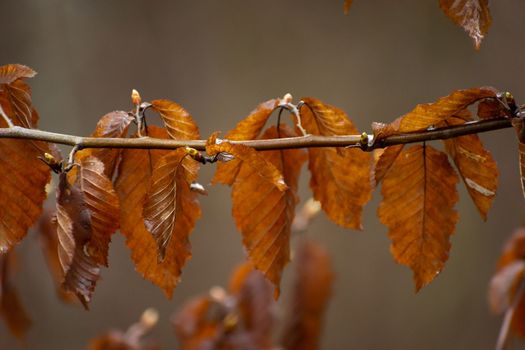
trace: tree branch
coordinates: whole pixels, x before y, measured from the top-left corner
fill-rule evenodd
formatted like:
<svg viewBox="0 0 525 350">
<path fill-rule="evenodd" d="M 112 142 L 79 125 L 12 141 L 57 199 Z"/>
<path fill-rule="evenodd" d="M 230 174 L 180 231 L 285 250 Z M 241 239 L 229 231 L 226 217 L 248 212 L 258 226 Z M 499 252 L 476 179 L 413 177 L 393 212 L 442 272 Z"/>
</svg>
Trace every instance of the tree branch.
<svg viewBox="0 0 525 350">
<path fill-rule="evenodd" d="M 366 151 L 389 146 L 441 139 L 446 139 L 471 134 L 512 127 L 511 122 L 508 118 L 496 118 L 470 122 L 464 124 L 404 134 L 390 136 L 383 139 L 379 139 L 370 144 L 366 142 L 371 136 L 365 138 L 361 135 L 325 136 L 310 135 L 286 138 L 261 140 L 231 141 L 231 143 L 240 144 L 252 147 L 257 150 L 267 150 L 301 148 L 322 147 L 357 147 Z M 83 137 L 24 128 L 19 126 L 14 126 L 7 128 L 0 128 L 0 138 L 7 138 L 37 140 L 79 147 L 77 149 L 92 148 L 123 148 L 146 149 L 174 149 L 186 146 L 205 151 L 206 140 L 170 140 L 145 137 L 137 138 L 105 138 Z"/>
</svg>

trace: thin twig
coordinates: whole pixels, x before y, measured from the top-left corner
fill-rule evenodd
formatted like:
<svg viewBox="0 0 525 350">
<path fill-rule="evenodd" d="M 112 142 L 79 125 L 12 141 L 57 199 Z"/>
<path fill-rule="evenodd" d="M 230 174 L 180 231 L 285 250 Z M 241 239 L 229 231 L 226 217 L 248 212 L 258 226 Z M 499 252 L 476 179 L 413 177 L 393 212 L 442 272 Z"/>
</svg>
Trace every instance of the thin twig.
<svg viewBox="0 0 525 350">
<path fill-rule="evenodd" d="M 377 140 L 370 146 L 362 143 L 362 135 L 324 136 L 310 135 L 277 139 L 230 141 L 231 143 L 249 146 L 257 150 L 268 150 L 317 147 L 359 147 L 366 151 L 389 146 L 441 139 L 446 139 L 460 136 L 511 127 L 511 121 L 506 118 L 491 119 L 471 122 L 460 125 L 449 126 L 442 128 L 391 136 L 383 139 Z M 205 150 L 206 140 L 171 140 L 146 137 L 138 138 L 104 138 L 84 137 L 50 132 L 14 126 L 9 128 L 0 128 L 0 138 L 11 138 L 37 140 L 73 146 L 77 146 L 81 149 L 88 148 L 123 148 L 146 149 L 174 149 L 187 146 L 201 151 Z"/>
</svg>

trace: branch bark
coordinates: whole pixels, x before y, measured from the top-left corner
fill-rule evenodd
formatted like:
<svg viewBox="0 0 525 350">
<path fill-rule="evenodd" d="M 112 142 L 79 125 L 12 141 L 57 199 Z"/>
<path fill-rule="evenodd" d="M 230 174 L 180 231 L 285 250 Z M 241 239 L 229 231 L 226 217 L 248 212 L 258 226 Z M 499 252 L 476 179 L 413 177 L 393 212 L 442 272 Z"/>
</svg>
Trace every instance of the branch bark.
<svg viewBox="0 0 525 350">
<path fill-rule="evenodd" d="M 268 150 L 317 147 L 357 147 L 367 151 L 388 146 L 451 138 L 471 134 L 512 127 L 511 121 L 505 117 L 469 122 L 464 124 L 404 134 L 395 135 L 374 141 L 371 136 L 365 137 L 361 135 L 329 136 L 322 136 L 310 135 L 287 138 L 261 140 L 229 141 L 233 143 L 246 145 L 257 150 Z M 7 138 L 37 140 L 73 146 L 79 149 L 90 148 L 124 148 L 147 149 L 174 149 L 186 146 L 194 148 L 201 151 L 205 150 L 206 140 L 168 140 L 145 137 L 137 138 L 104 138 L 84 137 L 50 132 L 14 126 L 7 128 L 0 128 L 0 138 Z"/>
</svg>

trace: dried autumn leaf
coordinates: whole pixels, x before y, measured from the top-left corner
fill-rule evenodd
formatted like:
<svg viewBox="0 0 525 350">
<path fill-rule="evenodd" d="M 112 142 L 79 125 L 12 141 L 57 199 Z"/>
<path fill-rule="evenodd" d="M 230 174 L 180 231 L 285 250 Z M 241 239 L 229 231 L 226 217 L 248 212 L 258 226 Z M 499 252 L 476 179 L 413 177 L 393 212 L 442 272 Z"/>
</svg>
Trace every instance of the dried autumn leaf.
<svg viewBox="0 0 525 350">
<path fill-rule="evenodd" d="M 237 306 L 239 317 L 239 321 L 242 325 L 241 329 L 247 333 L 253 345 L 261 349 L 272 349 L 272 330 L 274 322 L 274 314 L 272 309 L 275 305 L 272 294 L 272 285 L 264 277 L 260 271 L 254 270 L 251 264 L 245 263 L 237 268 L 232 275 L 230 282 L 230 292 L 237 300 Z"/>
<path fill-rule="evenodd" d="M 298 201 L 297 194 L 297 189 L 301 166 L 306 159 L 304 151 L 295 149 L 259 152 L 260 156 L 267 162 L 272 164 L 282 174 L 284 181 L 288 186 L 284 191 L 278 187 L 279 182 L 269 181 L 268 177 L 260 176 L 260 169 L 255 168 L 247 161 L 242 162 L 232 187 L 232 213 L 237 226 L 243 237 L 243 243 L 255 268 L 261 271 L 275 286 L 275 296 L 279 296 L 279 286 L 283 269 L 289 260 L 290 250 L 289 246 L 291 227 L 295 213 L 295 207 Z M 277 129 L 272 127 L 263 134 L 262 139 L 277 138 Z M 281 126 L 280 136 L 288 137 L 296 134 L 285 126 Z"/>
<path fill-rule="evenodd" d="M 143 214 L 145 227 L 154 237 L 157 245 L 159 262 L 165 258 L 166 250 L 172 239 L 176 239 L 178 244 L 182 242 L 187 242 L 187 251 L 178 251 L 182 255 L 190 256 L 188 238 L 200 213 L 184 213 L 184 210 L 198 204 L 196 193 L 190 187 L 192 182 L 196 180 L 199 167 L 198 163 L 189 157 L 183 147 L 165 155 L 156 162 L 151 175 L 151 184 L 144 201 Z"/>
<path fill-rule="evenodd" d="M 114 111 L 103 116 L 98 122 L 94 132 L 90 135 L 93 137 L 102 138 L 121 138 L 126 137 L 129 126 L 133 119 L 127 112 L 121 111 Z M 78 162 L 87 157 L 92 156 L 100 160 L 104 165 L 104 172 L 107 177 L 111 179 L 116 169 L 119 157 L 122 149 L 106 148 L 92 148 L 78 151 L 75 155 L 75 160 Z"/>
<path fill-rule="evenodd" d="M 99 278 L 99 268 L 96 262 L 88 253 L 85 247 L 92 237 L 91 215 L 86 205 L 79 183 L 69 184 L 67 173 L 61 173 L 57 193 L 57 232 L 59 244 L 58 249 L 59 260 L 62 267 L 64 279 L 63 286 L 67 290 L 75 293 L 86 309 Z"/>
<path fill-rule="evenodd" d="M 343 10 L 345 15 L 348 15 L 350 8 L 352 4 L 353 0 L 345 0 L 343 6 Z"/>
<path fill-rule="evenodd" d="M 165 258 L 158 264 L 157 259 L 157 246 L 155 240 L 144 224 L 143 205 L 152 175 L 154 165 L 169 151 L 161 150 L 141 150 L 127 149 L 123 151 L 115 186 L 120 200 L 120 220 L 121 232 L 126 238 L 126 243 L 130 249 L 133 262 L 137 271 L 146 279 L 163 289 L 166 296 L 171 299 L 173 290 L 179 280 L 182 268 L 190 257 L 189 244 L 187 237 L 176 236 L 167 247 Z M 184 201 L 184 206 L 181 211 L 180 223 L 186 223 L 190 228 L 194 225 L 201 212 L 197 201 Z M 168 137 L 166 130 L 152 126 L 148 127 L 150 137 L 167 139 Z"/>
<path fill-rule="evenodd" d="M 31 93 L 29 85 L 23 81 L 23 79 L 32 77 L 37 73 L 28 67 L 16 64 L 11 64 L 0 67 L 0 108 L 11 120 L 15 125 L 19 125 L 28 128 L 36 127 L 38 114 L 34 113 L 31 100 Z"/>
<path fill-rule="evenodd" d="M 0 84 L 10 84 L 18 79 L 27 78 L 31 78 L 35 76 L 36 72 L 30 68 L 26 66 L 18 64 L 7 64 L 9 65 L 0 66 Z"/>
<path fill-rule="evenodd" d="M 495 313 L 508 312 L 513 312 L 510 326 L 512 330 L 523 338 L 525 338 L 525 299 L 522 288 L 523 288 L 525 269 L 525 228 L 519 228 L 506 243 L 497 265 L 497 270 L 490 283 L 489 292 L 489 302 L 492 309 Z"/>
<path fill-rule="evenodd" d="M 520 175 L 522 188 L 522 192 L 525 198 L 525 129 L 524 120 L 521 118 L 512 118 L 512 124 L 516 132 L 518 140 L 519 164 L 520 162 Z"/>
<path fill-rule="evenodd" d="M 487 214 L 495 197 L 498 185 L 498 170 L 497 165 L 490 152 L 486 150 L 477 134 L 473 134 L 445 140 L 444 141 L 446 151 L 453 160 L 466 187 L 483 220 L 487 220 Z M 445 121 L 445 125 L 459 125 L 465 123 L 465 119 L 454 116 Z"/>
<path fill-rule="evenodd" d="M 184 140 L 199 139 L 199 129 L 188 112 L 177 103 L 167 100 L 154 100 L 152 103 L 152 108 L 160 114 L 165 124 L 169 136 L 173 139 L 182 139 Z"/>
<path fill-rule="evenodd" d="M 331 220 L 344 227 L 361 229 L 361 218 L 362 208 L 371 199 L 370 168 L 370 155 L 358 149 L 314 148 L 308 148 L 309 162 L 308 166 L 311 174 L 310 186 L 314 195 L 314 199 L 321 203 L 322 208 Z M 302 98 L 306 105 L 301 108 L 302 125 L 309 134 L 324 136 L 330 136 L 356 134 L 357 130 L 343 111 L 313 98 Z"/>
<path fill-rule="evenodd" d="M 391 251 L 396 261 L 401 264 L 409 266 L 413 271 L 416 291 L 432 281 L 442 269 L 448 257 L 450 248 L 449 238 L 454 231 L 458 216 L 454 206 L 458 199 L 456 187 L 458 179 L 445 154 L 429 146 L 423 145 L 417 145 L 401 151 L 382 180 L 382 191 L 383 199 L 378 210 L 380 221 L 389 228 L 389 236 L 392 242 Z M 381 156 L 379 163 L 383 162 Z"/>
<path fill-rule="evenodd" d="M 405 133 L 424 130 L 430 127 L 434 127 L 451 117 L 459 114 L 469 106 L 483 99 L 496 97 L 496 90 L 492 88 L 470 88 L 472 89 L 457 90 L 433 103 L 421 104 L 417 105 L 412 111 L 398 118 L 390 124 L 380 126 L 376 125 L 374 134 L 381 138 L 387 137 L 397 133 Z"/>
<path fill-rule="evenodd" d="M 372 179 L 375 186 L 379 185 L 388 172 L 403 149 L 405 145 L 393 145 L 395 146 L 386 147 L 377 160 L 372 169 Z"/>
<path fill-rule="evenodd" d="M 297 274 L 296 279 L 291 306 L 288 316 L 287 324 L 285 325 L 282 340 L 283 348 L 287 350 L 314 350 L 319 348 L 320 338 L 322 327 L 323 316 L 332 293 L 334 274 L 330 258 L 327 251 L 319 245 L 312 241 L 305 240 L 298 246 L 296 261 L 295 260 Z"/>
<path fill-rule="evenodd" d="M 482 40 L 487 33 L 492 21 L 489 8 L 489 0 L 440 0 L 440 7 L 444 12 L 454 23 L 463 28 L 474 41 L 475 48 L 479 49 Z"/>
<path fill-rule="evenodd" d="M 273 111 L 279 104 L 279 99 L 272 99 L 258 105 L 250 114 L 250 115 L 238 123 L 235 128 L 230 131 L 225 135 L 225 139 L 230 140 L 248 140 L 257 139 L 268 119 Z M 241 160 L 234 159 L 226 163 L 221 161 L 217 166 L 217 170 L 212 180 L 212 184 L 221 183 L 227 185 L 232 185 L 239 170 Z"/>
<path fill-rule="evenodd" d="M 23 340 L 32 323 L 19 298 L 16 288 L 12 285 L 11 276 L 13 268 L 12 267 L 14 260 L 14 251 L 9 252 L 4 254 L 0 254 L 0 316 L 3 317 L 11 333 L 16 336 L 19 340 Z"/>
<path fill-rule="evenodd" d="M 76 301 L 74 294 L 65 290 L 62 285 L 64 278 L 63 271 L 59 260 L 58 251 L 59 241 L 58 243 L 56 213 L 46 210 L 39 220 L 39 237 L 43 253 L 50 272 L 55 285 L 56 290 L 59 297 L 62 301 L 69 303 Z"/>
<path fill-rule="evenodd" d="M 78 178 L 80 189 L 82 192 L 86 208 L 89 210 L 91 223 L 92 234 L 86 246 L 86 250 L 91 258 L 99 265 L 108 266 L 108 252 L 112 234 L 118 229 L 119 223 L 119 203 L 117 195 L 110 180 L 104 173 L 104 164 L 99 160 L 92 156 L 82 159 L 80 164 Z"/>
<path fill-rule="evenodd" d="M 477 116 L 481 119 L 489 119 L 503 117 L 512 117 L 508 109 L 499 99 L 495 98 L 488 98 L 490 99 L 483 100 L 479 102 L 477 112 Z"/>
</svg>

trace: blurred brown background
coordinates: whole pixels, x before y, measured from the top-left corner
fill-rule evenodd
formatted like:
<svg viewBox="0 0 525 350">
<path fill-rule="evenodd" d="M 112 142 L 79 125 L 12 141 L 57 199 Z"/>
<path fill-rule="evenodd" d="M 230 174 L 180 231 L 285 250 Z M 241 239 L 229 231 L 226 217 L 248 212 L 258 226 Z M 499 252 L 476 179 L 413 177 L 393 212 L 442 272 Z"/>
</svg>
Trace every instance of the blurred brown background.
<svg viewBox="0 0 525 350">
<path fill-rule="evenodd" d="M 244 0 L 214 1 L 0 0 L 0 63 L 23 63 L 40 72 L 32 81 L 35 104 L 41 114 L 41 129 L 83 135 L 90 133 L 99 117 L 115 109 L 130 109 L 130 89 L 137 88 L 145 99 L 168 98 L 177 101 L 192 113 L 205 137 L 215 130 L 228 131 L 260 102 L 290 92 L 296 97 L 313 95 L 346 111 L 361 130 L 370 130 L 371 121 L 390 121 L 411 109 L 415 104 L 434 100 L 458 88 L 488 85 L 513 92 L 518 102 L 525 103 L 525 4 L 522 0 L 492 1 L 493 25 L 479 52 L 475 51 L 469 38 L 440 11 L 437 0 L 355 1 L 349 16 L 342 15 L 342 1 L 254 1 Z M 494 345 L 502 317 L 490 315 L 486 302 L 486 289 L 504 240 L 523 222 L 525 205 L 519 182 L 516 141 L 512 129 L 483 134 L 483 139 L 500 166 L 500 189 L 487 223 L 482 222 L 461 183 L 460 220 L 452 240 L 453 248 L 444 272 L 429 286 L 416 295 L 408 268 L 396 264 L 390 256 L 386 229 L 376 217 L 379 192 L 365 210 L 363 233 L 343 230 L 320 215 L 307 234 L 323 242 L 332 254 L 337 276 L 335 293 L 326 316 L 323 349 L 491 349 Z M 117 233 L 111 246 L 110 268 L 103 271 L 89 312 L 58 302 L 34 232 L 19 246 L 20 267 L 16 282 L 34 322 L 25 346 L 29 349 L 83 349 L 91 337 L 109 328 L 126 328 L 150 305 L 160 310 L 161 320 L 153 335 L 168 348 L 175 349 L 177 344 L 167 318 L 190 296 L 204 292 L 214 285 L 225 285 L 231 269 L 243 258 L 243 251 L 230 212 L 229 188 L 211 187 L 209 196 L 201 199 L 203 214 L 191 238 L 194 253 L 171 300 L 166 300 L 161 291 L 135 273 L 122 237 Z M 0 349 L 21 349 L 4 325 L 0 322 Z M 284 275 L 283 303 L 289 291 L 294 270 L 289 268 Z M 209 165 L 201 171 L 201 181 L 207 184 L 215 168 Z M 306 172 L 301 180 L 303 201 L 310 196 Z"/>
</svg>

